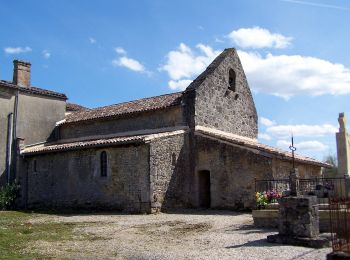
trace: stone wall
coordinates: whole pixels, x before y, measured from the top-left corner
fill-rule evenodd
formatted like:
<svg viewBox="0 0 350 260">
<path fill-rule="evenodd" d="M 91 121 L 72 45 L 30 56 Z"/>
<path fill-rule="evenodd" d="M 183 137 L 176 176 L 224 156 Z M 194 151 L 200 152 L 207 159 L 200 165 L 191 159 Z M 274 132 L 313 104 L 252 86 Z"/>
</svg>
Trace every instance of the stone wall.
<svg viewBox="0 0 350 260">
<path fill-rule="evenodd" d="M 28 144 L 43 142 L 50 138 L 56 122 L 64 118 L 65 106 L 65 100 L 26 93 L 19 91 L 18 98 L 17 116 L 16 131 L 16 136 L 25 139 L 25 143 Z M 13 113 L 13 117 L 15 118 L 15 90 L 4 87 L 0 87 L 0 166 L 0 185 L 4 184 L 6 180 L 6 161 L 8 116 L 9 113 Z M 15 157 L 15 153 L 13 149 L 12 156 Z M 11 176 L 15 177 L 13 170 Z"/>
<path fill-rule="evenodd" d="M 86 136 L 103 135 L 114 134 L 120 132 L 134 131 L 148 129 L 152 129 L 170 127 L 185 125 L 182 115 L 181 107 L 173 107 L 167 109 L 147 112 L 135 114 L 108 120 L 104 119 L 93 121 L 89 121 L 66 124 L 63 124 L 60 128 L 60 136 L 62 139 L 71 138 L 77 138 Z"/>
<path fill-rule="evenodd" d="M 6 173 L 6 158 L 7 144 L 8 130 L 7 132 L 8 124 L 8 116 L 9 114 L 14 112 L 14 107 L 15 95 L 13 90 L 9 90 L 8 88 L 4 88 L 0 86 L 0 186 L 6 183 L 7 174 Z"/>
<path fill-rule="evenodd" d="M 185 207 L 189 205 L 190 196 L 191 178 L 189 164 L 189 137 L 187 133 L 183 135 L 178 135 L 152 141 L 150 145 L 150 171 L 151 197 L 152 209 L 154 212 L 171 208 Z"/>
<path fill-rule="evenodd" d="M 257 124 L 258 117 L 250 89 L 237 53 L 233 50 L 225 50 L 228 54 L 222 53 L 210 66 L 216 67 L 213 72 L 206 76 L 205 80 L 196 88 L 195 109 L 195 124 L 213 128 L 242 136 L 253 138 L 257 138 L 258 129 Z M 236 74 L 236 87 L 235 91 L 229 89 L 229 72 L 230 68 L 234 70 Z"/>
<path fill-rule="evenodd" d="M 258 227 L 267 228 L 278 228 L 279 222 L 279 210 L 277 209 L 262 209 L 258 210 L 254 210 L 252 211 L 252 215 L 254 222 L 254 226 Z M 330 213 L 328 209 L 320 209 L 318 210 L 319 216 L 319 228 L 320 232 L 324 233 L 327 232 L 331 232 L 330 219 Z"/>
<path fill-rule="evenodd" d="M 273 178 L 276 179 L 282 179 L 289 178 L 289 175 L 291 170 L 293 166 L 291 160 L 283 160 L 275 158 L 272 161 L 272 170 Z M 307 164 L 303 164 L 299 162 L 296 162 L 294 167 L 298 168 L 299 176 L 301 178 L 310 178 L 321 177 L 321 167 Z"/>
<path fill-rule="evenodd" d="M 52 137 L 56 122 L 64 119 L 66 103 L 65 100 L 24 93 L 20 93 L 18 103 L 17 135 L 17 137 L 25 138 L 25 143 L 26 145 L 40 142 L 44 142 Z"/>
<path fill-rule="evenodd" d="M 292 167 L 292 162 L 275 158 L 266 154 L 261 154 L 257 151 L 247 149 L 224 142 L 197 135 L 196 140 L 195 178 L 196 182 L 193 188 L 195 194 L 200 194 L 198 183 L 199 176 L 198 173 L 203 170 L 210 171 L 211 208 L 251 208 L 255 206 L 255 193 L 254 178 L 258 179 L 271 179 L 288 178 Z M 317 166 L 302 164 L 297 165 L 302 178 L 319 177 L 321 169 Z M 198 196 L 195 205 L 200 205 Z"/>
<path fill-rule="evenodd" d="M 255 203 L 255 195 L 254 178 L 266 179 L 272 177 L 271 170 L 271 159 L 241 148 L 222 142 L 199 136 L 196 136 L 196 160 L 195 175 L 197 181 L 194 186 L 194 194 L 199 194 L 198 185 L 198 172 L 204 170 L 210 171 L 211 208 L 217 208 L 234 209 L 252 207 Z M 196 205 L 199 206 L 199 198 L 197 198 Z"/>
<path fill-rule="evenodd" d="M 149 145 L 140 145 L 138 146 L 127 146 L 111 148 L 104 148 L 83 150 L 55 153 L 51 153 L 44 155 L 39 155 L 27 158 L 28 176 L 28 181 L 23 180 L 23 184 L 27 182 L 27 189 L 23 191 L 23 197 L 27 196 L 28 208 L 49 207 L 99 208 L 99 207 L 123 210 L 130 212 L 150 212 L 149 175 Z M 107 151 L 108 163 L 107 177 L 101 177 L 100 172 L 100 152 Z M 36 172 L 34 168 L 34 161 L 36 161 Z"/>
</svg>

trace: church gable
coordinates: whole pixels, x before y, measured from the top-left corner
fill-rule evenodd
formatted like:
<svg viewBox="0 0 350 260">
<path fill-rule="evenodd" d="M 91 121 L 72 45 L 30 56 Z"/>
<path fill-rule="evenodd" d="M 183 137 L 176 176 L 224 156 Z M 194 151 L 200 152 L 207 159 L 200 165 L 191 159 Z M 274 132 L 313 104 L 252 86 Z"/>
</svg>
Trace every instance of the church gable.
<svg viewBox="0 0 350 260">
<path fill-rule="evenodd" d="M 202 126 L 210 128 L 214 128 L 222 131 L 250 138 L 256 139 L 258 134 L 257 121 L 258 118 L 255 106 L 249 86 L 239 58 L 235 49 L 227 49 L 220 54 L 196 80 L 188 87 L 187 91 L 191 90 L 195 91 L 194 120 L 195 126 Z"/>
</svg>

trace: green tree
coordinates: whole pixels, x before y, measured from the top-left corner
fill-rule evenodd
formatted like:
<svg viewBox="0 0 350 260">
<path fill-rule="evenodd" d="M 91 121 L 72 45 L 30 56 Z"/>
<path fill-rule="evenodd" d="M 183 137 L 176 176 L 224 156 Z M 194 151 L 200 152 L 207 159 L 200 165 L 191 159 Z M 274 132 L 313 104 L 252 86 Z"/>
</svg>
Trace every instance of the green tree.
<svg viewBox="0 0 350 260">
<path fill-rule="evenodd" d="M 333 155 L 330 154 L 325 157 L 324 162 L 328 163 L 329 164 L 333 166 L 330 168 L 323 168 L 323 169 L 322 173 L 324 177 L 329 178 L 336 177 L 338 172 L 338 164 L 336 155 L 333 154 Z"/>
</svg>

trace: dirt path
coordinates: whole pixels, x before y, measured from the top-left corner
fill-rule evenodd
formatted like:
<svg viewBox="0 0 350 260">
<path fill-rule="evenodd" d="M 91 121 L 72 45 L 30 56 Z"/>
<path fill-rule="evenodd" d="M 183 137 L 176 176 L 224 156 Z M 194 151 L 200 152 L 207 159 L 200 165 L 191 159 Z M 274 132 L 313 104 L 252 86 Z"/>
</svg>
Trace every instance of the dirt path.
<svg viewBox="0 0 350 260">
<path fill-rule="evenodd" d="M 79 259 L 221 259 L 324 259 L 330 249 L 318 250 L 300 247 L 271 245 L 265 241 L 266 236 L 275 232 L 253 228 L 251 214 L 239 214 L 227 211 L 183 211 L 170 214 L 142 215 L 107 214 L 85 215 L 72 215 L 62 216 L 52 215 L 33 219 L 32 222 L 54 222 L 83 223 L 73 231 L 77 238 L 71 241 L 48 242 L 38 241 L 31 245 L 29 249 L 58 258 Z"/>
</svg>

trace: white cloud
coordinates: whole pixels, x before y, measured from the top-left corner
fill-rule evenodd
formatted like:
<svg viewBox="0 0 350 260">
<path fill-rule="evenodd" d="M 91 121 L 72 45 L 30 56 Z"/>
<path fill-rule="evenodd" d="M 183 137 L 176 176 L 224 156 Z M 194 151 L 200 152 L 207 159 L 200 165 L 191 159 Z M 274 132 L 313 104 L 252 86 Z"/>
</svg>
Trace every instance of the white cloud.
<svg viewBox="0 0 350 260">
<path fill-rule="evenodd" d="M 200 73 L 204 71 L 208 65 L 212 62 L 217 55 L 219 55 L 220 51 L 214 50 L 209 46 L 202 44 L 196 45 L 196 49 L 200 51 L 197 53 L 191 50 L 192 49 L 183 43 L 181 43 L 177 49 L 170 51 L 167 55 L 167 63 L 159 69 L 167 72 L 171 80 L 169 83 L 169 87 L 173 89 L 179 89 L 189 82 L 196 76 Z"/>
<path fill-rule="evenodd" d="M 91 44 L 95 44 L 96 43 L 96 39 L 92 37 L 90 37 L 89 40 Z"/>
<path fill-rule="evenodd" d="M 235 44 L 242 48 L 252 48 L 256 49 L 263 48 L 276 48 L 280 49 L 288 47 L 291 43 L 292 39 L 291 37 L 287 37 L 281 34 L 273 33 L 266 29 L 258 27 L 254 27 L 252 28 L 242 28 L 235 30 L 228 34 L 228 38 Z"/>
<path fill-rule="evenodd" d="M 184 79 L 186 80 L 181 80 L 173 81 L 175 80 L 170 80 L 168 83 L 169 88 L 173 90 L 184 90 L 191 84 L 192 80 L 190 80 Z"/>
<path fill-rule="evenodd" d="M 7 54 L 18 54 L 22 53 L 31 52 L 32 50 L 31 48 L 27 46 L 28 47 L 8 47 L 4 48 L 4 52 Z"/>
<path fill-rule="evenodd" d="M 224 43 L 224 40 L 221 39 L 217 37 L 215 37 L 215 42 L 220 43 Z"/>
<path fill-rule="evenodd" d="M 126 68 L 136 72 L 146 73 L 149 76 L 153 75 L 152 74 L 152 72 L 146 70 L 146 69 L 142 63 L 135 59 L 127 57 L 127 52 L 124 48 L 120 47 L 118 47 L 114 48 L 114 50 L 117 54 L 121 55 L 120 57 L 113 60 L 112 59 L 112 64 L 115 66 L 125 67 Z"/>
<path fill-rule="evenodd" d="M 267 140 L 267 141 L 271 140 L 271 138 L 268 134 L 264 133 L 258 133 L 258 139 Z"/>
<path fill-rule="evenodd" d="M 335 95 L 350 94 L 350 70 L 343 65 L 312 57 L 293 55 L 280 55 L 276 56 L 269 54 L 263 57 L 257 53 L 238 51 L 239 56 L 241 60 L 249 82 L 253 90 L 257 92 L 261 92 L 278 96 L 288 99 L 293 96 L 298 95 L 307 95 L 316 96 L 328 94 Z"/>
<path fill-rule="evenodd" d="M 338 129 L 334 126 L 329 124 L 315 125 L 306 125 L 302 124 L 300 125 L 276 125 L 269 127 L 266 129 L 266 133 L 276 138 L 290 138 L 292 134 L 295 136 L 311 137 L 315 137 L 315 136 L 319 137 L 324 136 L 330 134 L 334 134 Z"/>
<path fill-rule="evenodd" d="M 51 53 L 47 50 L 44 50 L 43 49 L 42 54 L 45 59 L 49 59 L 51 57 Z"/>
<path fill-rule="evenodd" d="M 260 117 L 260 121 L 262 125 L 267 126 L 271 126 L 276 124 L 276 122 L 264 117 Z"/>
<path fill-rule="evenodd" d="M 125 55 L 128 53 L 125 51 L 126 50 L 121 47 L 116 47 L 115 50 L 116 53 L 121 55 Z"/>
<path fill-rule="evenodd" d="M 126 57 L 121 57 L 112 61 L 113 65 L 118 66 L 125 67 L 133 71 L 140 72 L 145 72 L 145 67 L 138 61 L 134 59 Z"/>
<path fill-rule="evenodd" d="M 311 151 L 320 152 L 328 150 L 329 147 L 326 145 L 318 141 L 303 141 L 305 142 L 301 142 L 294 144 L 294 148 L 295 146 L 297 148 L 297 152 L 304 151 Z M 287 150 L 291 144 L 290 142 L 284 140 L 281 140 L 277 141 L 277 146 L 285 150 Z"/>
</svg>

